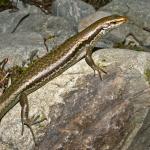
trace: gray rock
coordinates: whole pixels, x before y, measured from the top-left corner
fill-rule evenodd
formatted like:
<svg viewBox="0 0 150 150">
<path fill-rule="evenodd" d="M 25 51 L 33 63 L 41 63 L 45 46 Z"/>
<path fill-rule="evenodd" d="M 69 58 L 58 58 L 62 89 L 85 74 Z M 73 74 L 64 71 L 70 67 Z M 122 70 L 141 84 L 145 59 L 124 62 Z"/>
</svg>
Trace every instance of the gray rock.
<svg viewBox="0 0 150 150">
<path fill-rule="evenodd" d="M 16 0 L 13 0 L 14 4 L 15 5 L 16 5 L 19 11 L 23 13 L 44 13 L 40 11 L 42 10 L 40 9 L 34 5 L 30 5 L 29 6 L 30 2 L 32 3 L 30 4 L 34 4 L 31 2 L 31 0 L 18 0 L 20 1 Z M 13 13 L 15 13 L 14 11 Z"/>
<path fill-rule="evenodd" d="M 93 70 L 86 64 L 84 60 L 81 61 L 69 69 L 59 77 L 53 80 L 35 92 L 29 95 L 30 112 L 30 116 L 44 113 L 48 120 L 32 127 L 36 135 L 37 141 L 43 140 L 39 144 L 39 149 L 55 149 L 59 147 L 70 148 L 76 146 L 80 149 L 82 145 L 85 148 L 94 148 L 97 150 L 103 150 L 107 148 L 109 150 L 125 150 L 125 148 L 130 146 L 145 117 L 148 112 L 147 110 L 150 104 L 149 97 L 150 97 L 149 90 L 149 85 L 145 78 L 144 70 L 150 69 L 150 54 L 145 52 L 139 52 L 127 50 L 115 49 L 104 49 L 93 54 L 94 61 L 99 65 L 105 65 L 106 67 L 107 74 L 103 75 L 103 79 L 101 82 L 98 75 L 93 76 Z M 34 146 L 30 131 L 26 128 L 23 136 L 20 135 L 21 130 L 20 113 L 20 107 L 18 103 L 4 118 L 1 123 L 0 134 L 0 139 L 5 143 L 11 145 L 11 149 L 32 149 Z M 48 133 L 44 136 L 44 132 Z M 132 131 L 136 130 L 136 132 Z"/>
<path fill-rule="evenodd" d="M 14 24 L 19 21 L 18 17 L 15 17 L 18 19 L 13 19 L 18 21 L 13 21 L 13 25 L 10 26 L 8 22 L 7 21 L 5 22 L 6 17 L 3 22 L 9 26 L 8 30 L 3 33 L 1 33 L 0 40 L 0 53 L 1 51 L 0 59 L 2 59 L 8 57 L 11 65 L 21 65 L 23 61 L 27 61 L 31 55 L 32 51 L 38 51 L 38 56 L 42 56 L 46 53 L 46 49 L 44 45 L 44 41 L 43 38 L 51 36 L 53 37 L 47 41 L 48 49 L 50 50 L 58 45 L 59 45 L 64 42 L 64 41 L 75 33 L 69 23 L 64 19 L 60 17 L 56 17 L 52 16 L 48 17 L 48 18 L 39 14 L 30 14 L 30 16 L 23 21 L 19 26 L 15 32 L 14 34 L 10 33 L 13 29 L 14 28 Z M 4 27 L 2 30 L 4 31 Z"/>
<path fill-rule="evenodd" d="M 150 69 L 150 54 L 145 52 L 137 52 L 124 49 L 104 49 L 93 54 L 94 61 L 99 65 L 106 65 L 107 74 L 103 76 L 103 81 L 99 81 L 99 75 L 93 76 L 93 71 L 83 60 L 78 63 L 69 69 L 60 76 L 56 78 L 38 90 L 29 95 L 30 117 L 39 115 L 48 118 L 39 124 L 33 126 L 34 131 L 39 149 L 54 149 L 58 148 L 71 149 L 75 148 L 79 149 L 83 148 L 87 149 L 104 150 L 137 150 L 138 148 L 144 150 L 150 145 L 149 138 L 149 121 L 150 91 L 149 84 L 145 76 L 145 70 Z M 45 54 L 46 52 L 43 42 L 43 37 L 52 37 L 47 42 L 50 50 L 60 44 L 66 39 L 75 33 L 74 27 L 77 27 L 78 21 L 83 17 L 95 11 L 91 6 L 85 4 L 80 1 L 57 1 L 53 5 L 54 13 L 63 17 L 44 16 L 39 9 L 27 10 L 32 7 L 23 8 L 23 12 L 13 13 L 6 11 L 0 13 L 0 53 L 1 51 L 0 60 L 6 57 L 9 57 L 9 66 L 16 65 L 21 65 L 23 61 L 27 59 L 36 53 L 40 56 Z M 144 22 L 149 16 L 144 13 L 148 10 L 149 1 L 135 1 L 125 0 L 131 9 L 131 5 L 135 10 L 127 9 L 126 4 L 121 1 L 115 0 L 107 6 L 103 7 L 104 12 L 100 11 L 84 19 L 79 28 L 86 27 L 83 25 L 90 23 L 102 15 L 102 17 L 109 14 L 112 11 L 121 14 L 127 14 L 131 19 L 127 27 L 125 25 L 115 30 L 105 37 L 100 45 L 111 47 L 115 41 L 121 41 L 129 31 L 133 31 L 138 34 L 141 40 L 147 39 L 144 44 L 149 45 L 149 38 L 146 31 L 143 32 L 141 25 L 148 26 Z M 18 103 L 3 119 L 0 125 L 0 149 L 6 149 L 11 150 L 20 149 L 24 150 L 29 149 L 33 149 L 34 145 L 31 133 L 27 127 L 22 137 L 21 132 L 20 107 Z M 20 19 L 29 12 L 31 15 L 22 22 L 14 34 L 9 34 Z M 141 21 L 139 22 L 134 18 L 138 14 Z M 135 7 L 142 8 L 142 13 Z M 138 23 L 138 26 L 133 24 Z M 130 13 L 134 14 L 134 17 Z"/>
<path fill-rule="evenodd" d="M 40 21 L 43 17 L 43 14 L 40 9 L 34 6 L 23 7 L 22 4 L 21 5 L 19 1 L 18 6 L 22 7 L 20 9 L 20 11 L 12 12 L 9 11 L 11 10 L 6 10 L 1 12 L 0 15 L 0 33 L 8 33 L 6 32 L 10 33 L 14 28 L 19 21 L 22 17 L 29 13 L 32 14 L 36 14 L 36 17 L 40 17 L 38 18 L 42 17 L 41 18 L 40 20 L 37 18 L 36 22 Z M 30 24 L 31 27 L 31 24 L 35 23 L 32 19 L 32 22 L 28 20 L 28 21 Z M 24 22 L 26 20 L 25 18 Z"/>
<path fill-rule="evenodd" d="M 92 5 L 92 7 L 93 5 L 96 10 L 100 8 L 101 7 L 102 7 L 111 1 L 113 0 L 82 0 Z"/>
<path fill-rule="evenodd" d="M 0 13 L 0 34 L 3 33 L 9 32 L 10 33 L 11 32 L 11 28 L 14 17 L 18 16 L 16 15 L 18 14 L 9 13 L 9 11 L 7 10 Z"/>
<path fill-rule="evenodd" d="M 56 0 L 52 5 L 52 14 L 58 16 L 60 16 L 66 18 L 69 22 L 75 29 L 77 32 L 77 29 L 78 21 L 82 18 L 86 16 L 90 15 L 90 14 L 95 12 L 95 9 L 90 5 L 80 0 L 75 0 L 77 1 L 71 0 Z"/>
<path fill-rule="evenodd" d="M 45 23 L 43 29 L 41 33 L 43 37 L 55 36 L 53 37 L 55 38 L 49 38 L 51 39 L 47 41 L 47 43 L 49 50 L 50 50 L 55 47 L 59 45 L 65 41 L 67 39 L 72 36 L 76 33 L 73 28 L 67 20 L 61 17 L 50 16 Z"/>
<path fill-rule="evenodd" d="M 39 13 L 33 13 L 29 14 L 29 16 L 23 20 L 17 28 L 15 32 L 15 33 L 22 32 L 34 32 L 41 33 L 41 32 L 43 28 L 44 23 L 47 21 L 47 17 L 41 13 L 37 14 Z M 22 17 L 26 15 L 27 14 L 18 13 L 18 14 L 13 20 L 11 28 L 11 31 L 15 28 L 17 24 L 21 19 Z"/>
<path fill-rule="evenodd" d="M 47 131 L 48 132 L 46 136 L 40 145 L 40 149 L 54 149 L 61 148 L 66 149 L 66 147 L 70 149 L 73 148 L 81 149 L 81 147 L 94 149 L 99 150 L 103 150 L 107 147 L 108 150 L 125 150 L 125 147 L 129 147 L 133 140 L 135 135 L 134 130 L 138 131 L 145 117 L 148 112 L 147 110 L 150 104 L 149 99 L 150 96 L 149 91 L 150 91 L 149 86 L 144 76 L 144 70 L 149 68 L 149 63 L 150 57 L 149 53 L 136 52 L 125 50 L 114 49 L 112 50 L 102 50 L 98 52 L 94 55 L 96 60 L 103 60 L 110 62 L 108 72 L 109 74 L 104 77 L 102 82 L 99 85 L 98 82 L 99 78 L 95 79 L 90 74 L 84 77 L 80 77 L 79 80 L 76 80 L 76 85 L 75 89 L 68 92 L 66 89 L 66 93 L 63 98 L 65 102 L 64 110 L 62 110 L 63 105 L 61 104 L 57 106 L 52 107 L 50 115 L 52 119 L 52 123 Z M 81 65 L 79 68 L 85 69 L 85 65 Z M 72 68 L 68 70 L 72 75 Z M 64 81 L 63 78 L 59 80 Z M 60 89 L 63 87 L 59 85 Z M 146 142 L 149 144 L 149 141 Z M 51 113 L 55 113 L 52 115 Z"/>
<path fill-rule="evenodd" d="M 113 14 L 105 11 L 96 11 L 95 13 L 91 14 L 88 16 L 81 19 L 78 26 L 78 30 L 79 32 L 86 28 L 93 23 L 102 18 L 108 16 L 112 15 Z"/>
<path fill-rule="evenodd" d="M 1 51 L 0 60 L 1 60 L 8 57 L 9 61 L 8 65 L 11 66 L 18 65 L 22 66 L 22 62 L 27 60 L 29 57 L 32 51 L 36 50 L 40 51 L 38 53 L 40 56 L 45 53 L 46 53 L 46 50 L 43 43 L 43 39 L 41 35 L 37 33 L 33 32 L 22 32 L 24 33 L 12 34 L 9 33 L 1 34 L 3 36 L 0 36 L 0 53 Z"/>
<path fill-rule="evenodd" d="M 150 15 L 146 15 L 149 14 L 150 3 L 149 0 L 114 0 L 108 4 L 100 9 L 101 10 L 105 11 L 112 12 L 115 14 L 120 14 L 125 15 L 129 17 L 129 20 L 128 27 L 125 28 L 123 34 L 127 35 L 130 31 L 131 32 L 144 44 L 142 45 L 150 45 L 150 41 L 148 40 L 150 35 L 149 36 L 149 32 L 143 30 L 143 27 L 149 27 L 150 21 Z M 122 26 L 121 28 L 123 28 Z"/>
<path fill-rule="evenodd" d="M 145 119 L 144 117 L 143 125 L 137 133 L 137 134 L 132 142 L 132 143 L 129 148 L 128 150 L 149 150 L 150 148 L 150 140 L 149 142 L 150 136 L 150 110 L 148 110 L 148 114 L 147 112 Z"/>
</svg>

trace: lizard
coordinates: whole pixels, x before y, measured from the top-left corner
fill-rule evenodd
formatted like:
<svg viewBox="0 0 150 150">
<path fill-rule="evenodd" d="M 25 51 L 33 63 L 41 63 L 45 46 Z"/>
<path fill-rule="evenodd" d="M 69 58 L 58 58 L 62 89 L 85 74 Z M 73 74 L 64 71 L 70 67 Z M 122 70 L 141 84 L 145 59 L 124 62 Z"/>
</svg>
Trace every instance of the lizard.
<svg viewBox="0 0 150 150">
<path fill-rule="evenodd" d="M 10 74 L 9 72 L 5 70 L 5 65 L 7 64 L 8 60 L 8 58 L 3 59 L 0 63 L 0 90 L 1 88 L 3 92 L 1 93 L 3 93 L 6 88 L 8 87 L 9 78 L 8 78 Z"/>
<path fill-rule="evenodd" d="M 107 73 L 102 67 L 98 67 L 95 63 L 92 57 L 92 50 L 99 39 L 109 31 L 113 29 L 126 22 L 127 22 L 128 18 L 126 16 L 112 15 L 100 19 L 93 23 L 89 26 L 80 32 L 70 38 L 56 48 L 55 48 L 45 55 L 30 65 L 21 77 L 16 80 L 12 85 L 10 85 L 0 97 L 0 122 L 5 115 L 18 103 L 20 102 L 21 106 L 21 112 L 22 132 L 23 135 L 24 125 L 25 125 L 29 128 L 33 136 L 33 140 L 35 141 L 35 139 L 31 126 L 32 125 L 31 120 L 28 116 L 29 110 L 28 101 L 27 96 L 44 85 L 48 82 L 62 74 L 62 73 L 75 64 L 83 58 L 85 58 L 86 63 L 90 66 L 93 70 L 98 72 L 100 79 L 101 77 L 101 73 Z"/>
</svg>

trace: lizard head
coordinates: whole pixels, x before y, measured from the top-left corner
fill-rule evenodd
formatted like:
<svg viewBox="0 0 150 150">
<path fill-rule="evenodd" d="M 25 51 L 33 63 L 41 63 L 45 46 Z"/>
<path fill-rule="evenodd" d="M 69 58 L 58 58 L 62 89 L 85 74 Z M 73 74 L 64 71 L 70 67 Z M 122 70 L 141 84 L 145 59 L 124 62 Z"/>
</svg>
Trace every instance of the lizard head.
<svg viewBox="0 0 150 150">
<path fill-rule="evenodd" d="M 126 16 L 112 15 L 113 16 L 108 16 L 103 18 L 99 20 L 98 21 L 99 24 L 101 24 L 101 28 L 105 29 L 104 30 L 116 28 L 118 26 L 126 22 L 127 22 L 128 18 Z"/>
<path fill-rule="evenodd" d="M 92 37 L 98 39 L 97 37 L 101 37 L 101 36 L 106 34 L 106 33 L 122 24 L 128 21 L 128 18 L 126 16 L 112 15 L 113 16 L 108 16 L 100 19 L 95 22 L 85 29 L 85 33 L 88 34 L 89 37 Z"/>
</svg>

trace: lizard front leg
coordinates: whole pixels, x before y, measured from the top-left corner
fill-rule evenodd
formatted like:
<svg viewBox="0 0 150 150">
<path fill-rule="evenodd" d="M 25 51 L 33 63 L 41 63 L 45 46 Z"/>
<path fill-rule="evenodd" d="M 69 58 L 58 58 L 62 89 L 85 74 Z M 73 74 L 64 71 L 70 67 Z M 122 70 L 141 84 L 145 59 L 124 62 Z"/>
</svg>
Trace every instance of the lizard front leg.
<svg viewBox="0 0 150 150">
<path fill-rule="evenodd" d="M 106 74 L 107 73 L 103 68 L 96 65 L 92 57 L 92 52 L 93 54 L 92 48 L 87 48 L 86 51 L 85 60 L 88 65 L 94 70 L 94 74 L 95 76 L 95 71 L 97 71 L 101 80 L 102 80 L 101 72 L 105 73 Z"/>
</svg>

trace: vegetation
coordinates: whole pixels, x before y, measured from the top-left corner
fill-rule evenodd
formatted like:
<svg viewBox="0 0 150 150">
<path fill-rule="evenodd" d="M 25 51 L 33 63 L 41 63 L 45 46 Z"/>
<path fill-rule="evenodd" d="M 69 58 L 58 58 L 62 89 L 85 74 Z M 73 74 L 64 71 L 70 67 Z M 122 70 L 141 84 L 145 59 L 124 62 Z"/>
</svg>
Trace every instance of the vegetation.
<svg viewBox="0 0 150 150">
<path fill-rule="evenodd" d="M 13 7 L 12 2 L 9 0 L 0 0 L 0 11 L 2 11 L 8 9 L 12 9 Z"/>
<path fill-rule="evenodd" d="M 4 6 L 10 4 L 10 0 L 0 0 L 0 6 Z"/>
<path fill-rule="evenodd" d="M 150 85 L 150 69 L 147 69 L 145 72 L 146 79 L 149 83 Z"/>
<path fill-rule="evenodd" d="M 113 47 L 115 48 L 128 49 L 134 50 L 137 51 L 144 51 L 144 49 L 142 47 L 134 45 L 135 46 L 131 45 L 125 45 L 124 42 L 119 42 L 121 43 L 115 43 Z"/>
</svg>

